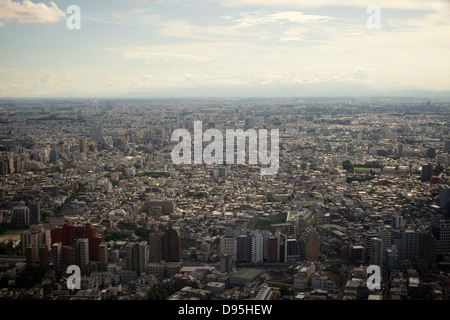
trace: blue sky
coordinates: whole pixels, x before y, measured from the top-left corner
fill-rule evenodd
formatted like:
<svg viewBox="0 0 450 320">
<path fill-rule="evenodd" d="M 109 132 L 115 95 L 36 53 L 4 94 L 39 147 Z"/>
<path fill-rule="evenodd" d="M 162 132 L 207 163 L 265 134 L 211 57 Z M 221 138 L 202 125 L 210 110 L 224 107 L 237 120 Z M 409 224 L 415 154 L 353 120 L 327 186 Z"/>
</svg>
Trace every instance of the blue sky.
<svg viewBox="0 0 450 320">
<path fill-rule="evenodd" d="M 403 89 L 449 91 L 450 87 L 450 3 L 446 0 L 377 0 L 344 0 L 339 2 L 330 0 L 163 0 L 159 1 L 131 0 L 16 1 L 0 0 L 0 97 L 74 96 L 79 97 L 118 97 L 142 93 L 154 96 L 193 94 L 198 95 L 256 95 L 269 92 L 274 95 L 293 95 L 314 92 L 332 95 L 341 90 L 385 92 Z M 70 5 L 78 5 L 81 11 L 81 30 L 69 30 L 65 22 L 71 14 L 65 12 Z M 371 4 L 380 7 L 380 29 L 371 30 L 367 26 L 367 19 L 371 16 L 366 10 Z"/>
</svg>

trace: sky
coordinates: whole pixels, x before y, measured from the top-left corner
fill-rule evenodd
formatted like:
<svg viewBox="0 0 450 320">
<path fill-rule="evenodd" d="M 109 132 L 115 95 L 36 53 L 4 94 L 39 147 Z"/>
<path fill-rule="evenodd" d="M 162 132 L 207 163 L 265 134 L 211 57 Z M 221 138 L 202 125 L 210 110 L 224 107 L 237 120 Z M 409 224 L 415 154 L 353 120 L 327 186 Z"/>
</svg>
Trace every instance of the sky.
<svg viewBox="0 0 450 320">
<path fill-rule="evenodd" d="M 0 97 L 121 97 L 144 96 L 276 96 L 378 94 L 408 90 L 450 91 L 450 1 L 446 0 L 209 0 L 66 0 L 60 1 L 0 0 Z M 68 22 L 77 21 L 73 11 L 67 11 L 72 4 L 80 8 L 79 29 L 68 28 Z M 378 11 L 368 10 L 369 6 L 376 6 Z"/>
</svg>

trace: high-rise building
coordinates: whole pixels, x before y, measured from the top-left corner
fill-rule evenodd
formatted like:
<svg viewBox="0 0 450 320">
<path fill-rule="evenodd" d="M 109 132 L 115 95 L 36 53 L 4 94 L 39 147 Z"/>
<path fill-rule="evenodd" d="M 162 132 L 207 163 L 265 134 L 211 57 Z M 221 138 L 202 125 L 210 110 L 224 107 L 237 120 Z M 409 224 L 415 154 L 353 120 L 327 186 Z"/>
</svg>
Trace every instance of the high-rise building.
<svg viewBox="0 0 450 320">
<path fill-rule="evenodd" d="M 97 124 L 99 125 L 95 125 L 91 126 L 90 134 L 91 140 L 92 141 L 96 142 L 98 141 L 102 141 L 103 139 L 103 127 L 102 123 Z"/>
<path fill-rule="evenodd" d="M 152 263 L 159 263 L 163 258 L 163 235 L 159 232 L 158 231 L 151 233 L 149 236 L 149 246 L 150 252 L 149 261 Z"/>
<path fill-rule="evenodd" d="M 49 264 L 50 260 L 50 251 L 48 247 L 46 246 L 39 248 L 39 266 L 41 270 L 45 271 L 47 268 Z"/>
<path fill-rule="evenodd" d="M 57 242 L 61 242 L 63 246 L 68 246 L 75 245 L 76 240 L 82 238 L 88 239 L 89 249 L 89 261 L 100 261 L 99 252 L 99 246 L 104 240 L 103 236 L 99 237 L 96 234 L 96 230 L 92 228 L 91 224 L 87 223 L 83 225 L 73 225 L 66 223 L 61 227 L 57 227 L 51 230 L 51 234 L 52 244 Z"/>
<path fill-rule="evenodd" d="M 83 137 L 79 139 L 79 150 L 81 153 L 85 153 L 87 152 L 86 139 Z"/>
<path fill-rule="evenodd" d="M 434 148 L 428 148 L 426 154 L 426 155 L 428 158 L 432 158 L 432 159 L 436 158 L 436 149 Z"/>
<path fill-rule="evenodd" d="M 149 254 L 150 252 L 149 247 L 146 241 L 135 243 L 127 243 L 125 248 L 126 258 L 126 270 L 131 270 L 135 271 L 138 276 L 146 271 L 147 264 L 149 261 Z"/>
<path fill-rule="evenodd" d="M 376 230 L 372 229 L 371 229 L 365 233 L 364 236 L 364 245 L 366 257 L 366 261 L 370 261 L 371 253 L 371 240 L 372 238 L 376 238 L 378 237 L 378 233 Z"/>
<path fill-rule="evenodd" d="M 286 257 L 286 261 L 289 262 L 294 262 L 300 260 L 300 253 L 299 244 L 296 238 L 287 238 L 285 242 L 286 246 L 285 247 Z"/>
<path fill-rule="evenodd" d="M 47 247 L 48 249 L 51 245 L 51 235 L 49 230 L 44 230 L 43 225 L 34 224 L 30 226 L 30 229 L 21 232 L 22 254 L 25 254 L 24 249 L 31 245 L 35 248 L 35 256 L 38 260 L 39 256 L 39 248 Z"/>
<path fill-rule="evenodd" d="M 84 275 L 88 273 L 89 255 L 89 240 L 85 238 L 80 238 L 79 240 L 78 238 L 76 242 L 77 246 L 76 248 L 77 252 L 77 264 L 80 268 L 81 274 Z"/>
<path fill-rule="evenodd" d="M 249 234 L 241 234 L 236 237 L 236 262 L 241 263 L 247 263 L 251 261 L 251 238 Z"/>
<path fill-rule="evenodd" d="M 446 212 L 446 216 L 448 216 L 450 213 L 450 186 L 446 185 L 440 185 L 439 188 L 439 200 L 441 208 Z"/>
<path fill-rule="evenodd" d="M 353 263 L 357 263 L 359 264 L 364 263 L 365 259 L 365 249 L 363 246 L 359 245 L 353 245 L 355 246 L 351 246 L 349 252 L 349 261 Z"/>
<path fill-rule="evenodd" d="M 58 271 L 56 272 L 61 272 L 62 256 L 62 243 L 58 242 L 60 243 L 55 243 L 52 245 L 51 254 L 51 262 L 52 260 L 54 270 Z"/>
<path fill-rule="evenodd" d="M 100 257 L 99 264 L 99 270 L 102 271 L 107 271 L 108 261 L 109 257 L 108 252 L 108 246 L 106 242 L 104 242 L 99 245 L 99 259 Z"/>
<path fill-rule="evenodd" d="M 234 235 L 226 235 L 220 238 L 220 254 L 223 255 L 231 255 L 234 261 L 236 259 L 237 247 L 237 243 L 236 239 Z"/>
<path fill-rule="evenodd" d="M 254 263 L 263 262 L 263 257 L 264 253 L 263 252 L 264 244 L 264 240 L 263 235 L 258 232 L 253 232 L 251 236 L 251 261 Z"/>
<path fill-rule="evenodd" d="M 299 240 L 299 244 L 300 250 L 299 254 L 301 259 L 309 261 L 317 261 L 319 253 L 319 235 L 314 227 L 307 227 L 301 234 Z"/>
<path fill-rule="evenodd" d="M 62 268 L 63 270 L 67 268 L 67 266 L 73 265 L 77 265 L 77 248 L 74 246 L 63 246 L 62 248 L 63 266 Z"/>
<path fill-rule="evenodd" d="M 164 235 L 163 240 L 163 253 L 164 261 L 169 262 L 179 262 L 181 259 L 181 242 L 180 237 L 179 230 L 173 229 L 171 223 L 169 223 L 168 227 Z"/>
<path fill-rule="evenodd" d="M 450 223 L 446 220 L 433 220 L 430 225 L 430 229 L 432 234 L 436 240 L 436 255 L 441 258 L 445 255 L 450 253 Z"/>
<path fill-rule="evenodd" d="M 377 237 L 374 237 L 370 239 L 370 258 L 369 260 L 370 264 L 380 266 L 380 268 L 383 264 L 383 240 Z"/>
<path fill-rule="evenodd" d="M 431 230 L 419 229 L 418 232 L 418 259 L 427 262 L 428 264 L 436 262 L 436 240 L 435 236 L 431 232 Z"/>
<path fill-rule="evenodd" d="M 423 182 L 431 180 L 433 173 L 433 167 L 430 163 L 426 165 L 422 165 L 421 179 Z"/>
<path fill-rule="evenodd" d="M 41 223 L 41 218 L 40 201 L 34 201 L 29 204 L 30 212 L 30 225 L 34 224 L 38 224 Z"/>
<path fill-rule="evenodd" d="M 398 252 L 395 245 L 392 245 L 390 249 L 389 247 L 387 250 L 387 269 L 389 270 L 393 270 L 398 268 Z"/>
<path fill-rule="evenodd" d="M 396 214 L 392 216 L 392 227 L 395 229 L 399 229 L 400 227 L 404 227 L 404 220 L 403 216 L 399 215 L 400 214 Z"/>
<path fill-rule="evenodd" d="M 450 139 L 446 139 L 444 145 L 444 152 L 450 153 Z"/>
<path fill-rule="evenodd" d="M 279 251 L 279 247 L 278 238 L 275 236 L 269 236 L 267 239 L 267 262 L 269 263 L 278 262 L 280 258 Z"/>
<path fill-rule="evenodd" d="M 15 227 L 23 228 L 24 227 L 28 227 L 30 224 L 30 215 L 29 208 L 25 206 L 17 206 L 13 208 L 12 217 L 12 225 Z"/>
<path fill-rule="evenodd" d="M 28 245 L 25 250 L 26 254 L 26 265 L 32 268 L 36 267 L 36 256 L 35 251 L 36 251 L 33 245 Z"/>
</svg>

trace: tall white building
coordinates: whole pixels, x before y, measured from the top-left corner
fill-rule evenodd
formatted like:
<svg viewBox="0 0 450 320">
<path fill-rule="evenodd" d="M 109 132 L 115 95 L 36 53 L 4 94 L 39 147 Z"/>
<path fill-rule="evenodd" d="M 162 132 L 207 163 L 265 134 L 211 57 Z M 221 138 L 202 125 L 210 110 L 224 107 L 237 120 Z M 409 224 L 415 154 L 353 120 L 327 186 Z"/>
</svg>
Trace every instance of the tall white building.
<svg viewBox="0 0 450 320">
<path fill-rule="evenodd" d="M 264 239 L 263 235 L 258 232 L 254 232 L 252 233 L 251 242 L 251 261 L 254 263 L 263 262 L 264 254 Z"/>
<path fill-rule="evenodd" d="M 369 260 L 370 264 L 376 265 L 381 267 L 383 264 L 383 240 L 379 238 L 375 237 L 370 239 L 370 258 Z"/>
</svg>

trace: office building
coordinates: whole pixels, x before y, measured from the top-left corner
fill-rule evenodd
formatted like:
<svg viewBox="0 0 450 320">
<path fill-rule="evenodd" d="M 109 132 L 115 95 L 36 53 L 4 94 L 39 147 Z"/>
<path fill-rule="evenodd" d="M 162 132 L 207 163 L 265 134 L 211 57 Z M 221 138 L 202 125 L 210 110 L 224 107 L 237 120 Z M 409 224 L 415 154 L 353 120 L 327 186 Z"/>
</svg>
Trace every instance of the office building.
<svg viewBox="0 0 450 320">
<path fill-rule="evenodd" d="M 180 237 L 179 230 L 172 228 L 172 224 L 170 222 L 164 235 L 163 240 L 163 260 L 167 262 L 179 262 L 181 259 L 181 242 Z"/>
<path fill-rule="evenodd" d="M 263 235 L 257 232 L 253 232 L 251 236 L 251 262 L 255 263 L 262 262 L 263 262 L 263 257 L 264 251 L 263 253 L 264 244 L 264 240 Z"/>
<path fill-rule="evenodd" d="M 77 264 L 80 268 L 81 274 L 85 276 L 88 272 L 89 256 L 89 240 L 85 238 L 79 238 L 81 239 L 77 239 L 76 244 L 77 260 Z"/>
<path fill-rule="evenodd" d="M 392 245 L 390 249 L 389 247 L 387 250 L 387 266 L 386 266 L 388 270 L 393 270 L 398 268 L 398 250 L 397 250 L 395 245 Z"/>
<path fill-rule="evenodd" d="M 380 266 L 380 268 L 383 264 L 383 258 L 384 254 L 383 249 L 383 240 L 377 237 L 374 237 L 370 239 L 370 256 L 369 260 L 370 264 Z"/>
<path fill-rule="evenodd" d="M 241 234 L 236 237 L 236 262 L 239 263 L 247 263 L 251 261 L 251 238 L 249 234 Z"/>
<path fill-rule="evenodd" d="M 422 165 L 421 179 L 423 182 L 428 181 L 430 181 L 432 177 L 433 173 L 433 168 L 432 164 L 428 164 L 426 165 Z"/>
<path fill-rule="evenodd" d="M 267 239 L 267 262 L 269 263 L 278 262 L 280 258 L 279 251 L 279 247 L 278 238 L 274 236 L 269 236 Z"/>
<path fill-rule="evenodd" d="M 28 207 L 24 206 L 18 206 L 13 208 L 12 217 L 12 223 L 13 227 L 22 228 L 28 227 L 30 224 L 30 211 Z"/>
<path fill-rule="evenodd" d="M 149 261 L 152 263 L 159 263 L 163 258 L 163 236 L 164 235 L 157 231 L 152 233 L 149 236 L 149 248 L 150 252 L 149 257 Z"/>
<path fill-rule="evenodd" d="M 233 260 L 232 256 L 228 254 L 221 254 L 220 259 L 220 272 L 225 273 L 230 273 L 232 272 L 232 268 Z"/>
<path fill-rule="evenodd" d="M 106 242 L 104 242 L 99 245 L 99 271 L 106 271 L 107 269 L 109 257 L 108 250 L 108 246 Z"/>
<path fill-rule="evenodd" d="M 220 254 L 223 255 L 231 255 L 234 261 L 236 259 L 237 247 L 237 243 L 236 238 L 232 235 L 226 235 L 220 238 Z"/>
<path fill-rule="evenodd" d="M 51 261 L 53 265 L 54 270 L 58 272 L 62 272 L 61 267 L 63 261 L 62 252 L 62 243 L 58 242 L 60 243 L 54 243 L 51 248 Z"/>
<path fill-rule="evenodd" d="M 52 244 L 59 242 L 61 242 L 63 246 L 75 245 L 76 240 L 82 238 L 88 239 L 89 249 L 89 261 L 100 261 L 99 250 L 99 246 L 104 240 L 103 236 L 97 236 L 95 228 L 94 230 L 91 224 L 87 223 L 83 225 L 73 225 L 66 223 L 61 227 L 57 227 L 51 230 L 51 234 Z"/>
<path fill-rule="evenodd" d="M 300 257 L 301 259 L 309 261 L 317 261 L 319 252 L 319 235 L 317 231 L 312 227 L 307 227 L 301 234 L 299 239 Z"/>
<path fill-rule="evenodd" d="M 450 187 L 447 185 L 440 185 L 439 188 L 439 199 L 440 207 L 445 211 L 446 215 L 447 218 L 450 213 Z"/>
<path fill-rule="evenodd" d="M 450 223 L 446 220 L 433 220 L 430 225 L 430 229 L 432 234 L 436 240 L 436 255 L 441 258 L 445 255 L 450 253 Z"/>
</svg>

